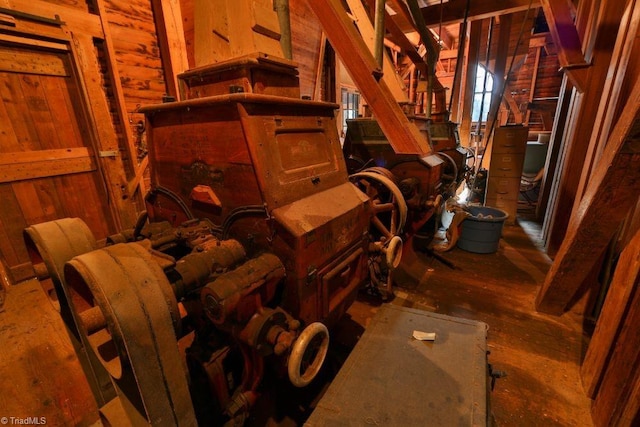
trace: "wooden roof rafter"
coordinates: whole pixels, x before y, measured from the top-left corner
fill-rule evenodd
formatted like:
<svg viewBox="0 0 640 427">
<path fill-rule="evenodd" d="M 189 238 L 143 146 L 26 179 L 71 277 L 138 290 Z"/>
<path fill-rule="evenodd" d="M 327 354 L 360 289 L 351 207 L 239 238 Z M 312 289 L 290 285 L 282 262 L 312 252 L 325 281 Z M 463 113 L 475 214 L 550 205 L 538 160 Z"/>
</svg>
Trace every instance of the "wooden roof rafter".
<svg viewBox="0 0 640 427">
<path fill-rule="evenodd" d="M 525 11 L 530 7 L 533 8 L 540 7 L 541 3 L 539 0 L 504 0 L 500 1 L 490 0 L 473 0 L 470 5 L 468 21 L 480 20 L 501 15 Z M 442 24 L 445 25 L 457 23 L 461 23 L 464 19 L 467 0 L 450 0 L 447 2 L 421 8 L 426 25 L 431 26 Z M 403 31 L 409 31 L 408 27 L 400 21 L 398 23 Z"/>
<path fill-rule="evenodd" d="M 591 66 L 585 59 L 582 49 L 582 43 L 573 19 L 574 14 L 569 2 L 566 0 L 541 0 L 542 7 L 554 42 L 558 49 L 558 59 L 561 67 L 566 73 L 571 82 L 580 92 L 584 92 L 584 89 L 587 83 L 587 67 Z"/>
</svg>

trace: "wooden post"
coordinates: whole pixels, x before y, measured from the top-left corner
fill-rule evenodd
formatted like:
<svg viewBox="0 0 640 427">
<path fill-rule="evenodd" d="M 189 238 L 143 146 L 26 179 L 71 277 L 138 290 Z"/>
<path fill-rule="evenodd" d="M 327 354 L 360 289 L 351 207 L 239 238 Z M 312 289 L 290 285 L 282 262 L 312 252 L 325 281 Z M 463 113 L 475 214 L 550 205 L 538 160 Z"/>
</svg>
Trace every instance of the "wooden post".
<svg viewBox="0 0 640 427">
<path fill-rule="evenodd" d="M 625 312 L 632 306 L 632 296 L 637 290 L 640 278 L 640 232 L 636 232 L 633 238 L 622 252 L 619 258 L 616 269 L 597 323 L 581 368 L 582 382 L 587 395 L 593 398 L 606 370 L 607 364 L 618 336 Z"/>
<path fill-rule="evenodd" d="M 156 28 L 162 61 L 167 95 L 174 97 L 177 101 L 181 99 L 177 77 L 181 73 L 189 69 L 180 4 L 178 0 L 152 0 L 152 7 L 156 24 Z"/>
<path fill-rule="evenodd" d="M 472 21 L 471 26 L 469 39 L 468 58 L 465 81 L 466 79 L 466 84 L 464 90 L 462 116 L 462 121 L 460 127 L 460 135 L 462 146 L 471 147 L 471 119 L 477 70 L 477 68 L 482 31 L 482 21 Z"/>
<path fill-rule="evenodd" d="M 608 147 L 595 169 L 580 206 L 571 219 L 564 241 L 537 297 L 536 306 L 539 311 L 560 315 L 582 284 L 604 250 L 617 228 L 633 206 L 637 203 L 640 192 L 640 145 L 639 141 L 640 111 L 640 78 L 636 77 L 632 91 L 619 119 L 608 140 Z"/>
<path fill-rule="evenodd" d="M 569 4 L 566 0 L 541 0 L 542 7 L 554 42 L 558 48 L 558 57 L 560 65 L 568 75 L 574 85 L 581 92 L 585 91 L 587 83 L 587 74 L 585 68 L 590 65 L 585 60 L 582 50 L 582 44 L 578 33 L 574 24 L 572 13 Z"/>
<path fill-rule="evenodd" d="M 588 149 L 588 141 L 590 140 L 605 82 L 612 56 L 612 47 L 616 42 L 617 33 L 610 28 L 617 29 L 623 15 L 624 10 L 616 1 L 606 1 L 601 3 L 601 9 L 597 14 L 597 26 L 599 30 L 592 36 L 593 40 L 586 40 L 585 44 L 590 46 L 586 53 L 593 56 L 593 65 L 588 68 L 589 74 L 589 83 L 584 92 L 580 92 L 575 95 L 571 111 L 569 112 L 571 132 L 564 142 L 567 147 L 567 152 L 563 161 L 561 170 L 556 171 L 559 175 L 559 191 L 554 198 L 558 200 L 549 220 L 551 227 L 547 244 L 547 251 L 552 256 L 556 253 L 564 239 L 576 199 L 581 200 L 578 191 L 582 169 L 583 170 Z"/>
<path fill-rule="evenodd" d="M 540 62 L 541 52 L 542 47 L 535 47 L 536 51 L 533 69 L 533 73 L 530 86 L 528 100 L 529 104 L 533 102 L 535 93 L 536 84 L 537 82 L 538 70 Z M 531 111 L 528 105 L 527 110 L 524 122 L 528 127 L 530 118 Z"/>
<path fill-rule="evenodd" d="M 494 69 L 492 70 L 493 78 L 492 97 L 488 114 L 487 128 L 485 130 L 483 146 L 487 148 L 482 158 L 481 166 L 486 166 L 486 161 L 491 160 L 491 155 L 492 147 L 489 143 L 497 119 L 497 115 L 501 101 L 501 96 L 505 89 L 505 75 L 507 60 L 509 53 L 509 45 L 511 30 L 512 15 L 502 15 L 500 22 L 500 28 L 498 38 L 498 48 L 495 57 Z"/>
<path fill-rule="evenodd" d="M 595 340 L 590 343 L 589 350 L 594 350 L 586 355 L 594 357 L 586 359 L 583 368 L 583 380 L 587 379 L 588 391 L 593 391 L 598 379 L 603 378 L 592 405 L 592 418 L 596 426 L 632 426 L 639 415 L 640 397 L 638 384 L 640 383 L 640 327 L 640 251 L 640 241 L 637 234 L 632 243 L 622 253 L 612 285 L 610 292 L 615 290 L 615 294 L 607 297 L 607 313 L 602 313 L 605 317 L 600 319 L 594 336 Z M 597 368 L 592 372 L 585 372 L 585 368 Z M 631 265 L 620 264 L 623 260 Z M 584 374 L 595 374 L 585 378 Z M 609 359 L 604 359 L 606 355 L 610 355 Z M 614 306 L 617 302 L 621 305 Z"/>
<path fill-rule="evenodd" d="M 361 0 L 346 0 L 361 36 L 371 53 L 374 54 L 375 44 L 375 30 L 362 4 Z M 397 102 L 402 103 L 409 102 L 405 89 L 404 84 L 396 72 L 394 67 L 388 55 L 383 52 L 382 58 L 382 79 L 389 88 Z"/>
</svg>

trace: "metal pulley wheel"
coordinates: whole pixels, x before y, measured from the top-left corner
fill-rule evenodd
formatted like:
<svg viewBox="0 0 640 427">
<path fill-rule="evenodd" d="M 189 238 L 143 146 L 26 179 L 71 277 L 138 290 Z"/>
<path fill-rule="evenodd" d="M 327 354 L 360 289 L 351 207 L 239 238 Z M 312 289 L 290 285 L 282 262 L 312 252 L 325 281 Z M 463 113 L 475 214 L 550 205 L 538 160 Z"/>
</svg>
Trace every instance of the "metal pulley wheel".
<svg viewBox="0 0 640 427">
<path fill-rule="evenodd" d="M 305 387 L 316 377 L 325 359 L 328 350 L 329 342 L 329 333 L 327 327 L 323 324 L 319 322 L 314 322 L 305 328 L 295 342 L 292 348 L 288 363 L 288 375 L 292 384 L 297 387 Z"/>
<path fill-rule="evenodd" d="M 127 401 L 141 404 L 124 406 L 126 414 L 130 420 L 141 420 L 152 425 L 160 425 L 161 420 L 170 420 L 175 425 L 195 425 L 195 417 L 189 394 L 186 375 L 178 349 L 176 331 L 180 317 L 175 297 L 164 272 L 147 249 L 135 242 L 110 246 L 76 257 L 66 264 L 64 271 L 68 286 L 80 297 L 71 300 L 73 312 L 79 320 L 79 327 L 84 339 L 89 342 L 91 349 Z"/>
<path fill-rule="evenodd" d="M 78 218 L 66 218 L 29 226 L 24 230 L 23 235 L 29 256 L 43 288 L 49 299 L 57 311 L 64 310 L 64 306 L 68 306 L 69 295 L 65 295 L 63 287 L 64 282 L 63 269 L 65 263 L 74 257 L 91 251 L 97 248 L 96 240 L 91 231 L 84 221 Z M 46 277 L 42 264 L 46 267 L 49 278 Z M 63 319 L 68 325 L 68 321 L 63 314 Z"/>
<path fill-rule="evenodd" d="M 385 238 L 390 239 L 394 236 L 400 235 L 406 222 L 408 209 L 401 191 L 393 181 L 387 174 L 381 174 L 377 167 L 376 170 L 367 170 L 350 175 L 350 180 L 372 200 L 374 214 L 371 219 L 372 226 Z"/>
</svg>

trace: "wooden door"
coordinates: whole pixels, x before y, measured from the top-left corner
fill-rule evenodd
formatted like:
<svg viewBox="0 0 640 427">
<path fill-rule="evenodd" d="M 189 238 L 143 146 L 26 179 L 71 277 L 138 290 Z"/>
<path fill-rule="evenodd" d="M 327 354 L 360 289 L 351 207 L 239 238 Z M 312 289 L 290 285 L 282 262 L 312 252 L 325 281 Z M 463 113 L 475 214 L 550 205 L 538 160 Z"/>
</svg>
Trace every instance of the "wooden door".
<svg viewBox="0 0 640 427">
<path fill-rule="evenodd" d="M 79 217 L 87 223 L 99 240 L 114 231 L 113 214 L 109 207 L 108 191 L 95 141 L 81 79 L 75 69 L 70 44 L 47 42 L 36 39 L 3 37 L 0 41 L 0 255 L 9 266 L 16 281 L 33 275 L 21 232 L 27 225 L 67 217 Z"/>
</svg>

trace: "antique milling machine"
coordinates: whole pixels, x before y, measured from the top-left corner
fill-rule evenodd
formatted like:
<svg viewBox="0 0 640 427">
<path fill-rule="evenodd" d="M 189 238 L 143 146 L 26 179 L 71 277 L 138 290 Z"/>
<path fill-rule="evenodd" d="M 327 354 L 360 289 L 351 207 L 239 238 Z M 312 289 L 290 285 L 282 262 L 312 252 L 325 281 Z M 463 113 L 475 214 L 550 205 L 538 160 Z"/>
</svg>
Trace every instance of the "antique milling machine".
<svg viewBox="0 0 640 427">
<path fill-rule="evenodd" d="M 392 271 L 399 264 L 402 251 L 402 235 L 409 209 L 402 191 L 382 169 L 360 171 L 349 177 L 337 132 L 334 104 L 301 99 L 296 63 L 282 57 L 270 1 L 220 0 L 230 28 L 221 51 L 219 34 L 214 31 L 206 52 L 224 52 L 179 76 L 183 91 L 180 101 L 144 107 L 152 187 L 145 200 L 147 205 L 134 228 L 110 236 L 102 246 L 81 219 L 70 218 L 29 226 L 23 234 L 34 265 L 58 307 L 86 375 L 105 425 L 242 425 L 258 397 L 266 369 L 302 388 L 317 376 L 328 349 L 330 328 L 354 301 L 359 290 L 371 282 L 391 293 Z M 441 171 L 438 162 L 422 190 L 419 209 L 435 209 Z M 252 16 L 256 23 L 251 26 L 233 26 L 241 16 Z"/>
</svg>

